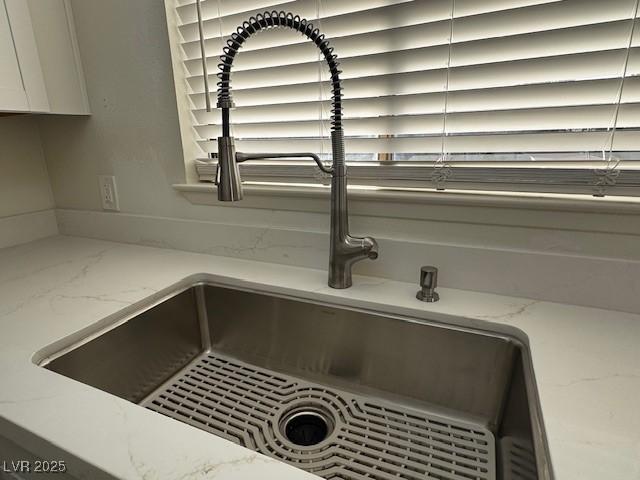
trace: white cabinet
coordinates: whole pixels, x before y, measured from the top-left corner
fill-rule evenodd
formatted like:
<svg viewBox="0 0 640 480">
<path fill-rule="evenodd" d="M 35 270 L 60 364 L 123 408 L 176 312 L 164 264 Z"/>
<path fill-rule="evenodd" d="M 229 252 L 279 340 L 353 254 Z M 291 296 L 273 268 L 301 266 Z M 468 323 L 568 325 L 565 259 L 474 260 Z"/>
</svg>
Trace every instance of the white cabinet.
<svg viewBox="0 0 640 480">
<path fill-rule="evenodd" d="M 15 111 L 29 111 L 29 106 L 22 80 L 19 64 L 17 58 L 4 0 L 0 0 L 0 108 L 4 110 Z"/>
<path fill-rule="evenodd" d="M 78 47 L 76 42 L 75 29 L 69 0 L 0 0 L 0 111 L 67 114 L 90 114 Z"/>
</svg>

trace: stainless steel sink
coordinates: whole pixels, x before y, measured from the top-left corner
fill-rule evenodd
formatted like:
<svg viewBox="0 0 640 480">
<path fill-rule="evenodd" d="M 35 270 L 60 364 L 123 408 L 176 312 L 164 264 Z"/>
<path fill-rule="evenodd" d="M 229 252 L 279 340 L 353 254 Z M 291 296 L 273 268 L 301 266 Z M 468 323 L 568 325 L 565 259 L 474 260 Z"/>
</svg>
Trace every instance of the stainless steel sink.
<svg viewBox="0 0 640 480">
<path fill-rule="evenodd" d="M 204 283 L 179 287 L 105 327 L 50 354 L 40 364 L 51 370 L 326 478 L 363 479 L 502 479 L 506 480 L 553 479 L 527 346 L 514 337 L 270 294 Z"/>
</svg>

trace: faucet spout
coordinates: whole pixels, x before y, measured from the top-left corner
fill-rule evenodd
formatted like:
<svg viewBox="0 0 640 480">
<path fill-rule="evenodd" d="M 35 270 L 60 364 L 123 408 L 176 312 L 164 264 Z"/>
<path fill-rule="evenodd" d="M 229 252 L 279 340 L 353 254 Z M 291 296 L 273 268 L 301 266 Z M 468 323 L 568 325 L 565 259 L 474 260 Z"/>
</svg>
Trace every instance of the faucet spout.
<svg viewBox="0 0 640 480">
<path fill-rule="evenodd" d="M 378 246 L 375 240 L 369 237 L 360 238 L 349 235 L 347 196 L 347 168 L 345 162 L 344 135 L 342 127 L 342 91 L 339 66 L 334 50 L 324 36 L 306 20 L 289 13 L 274 11 L 256 15 L 245 22 L 231 35 L 221 57 L 217 106 L 222 110 L 222 136 L 218 138 L 218 169 L 216 177 L 218 188 L 218 200 L 223 201 L 237 201 L 243 198 L 242 187 L 238 163 L 249 159 L 295 157 L 303 156 L 312 158 L 323 172 L 331 174 L 331 222 L 330 239 L 329 286 L 335 288 L 349 288 L 352 284 L 352 265 L 363 259 L 376 259 L 378 255 Z M 231 67 L 238 51 L 249 37 L 259 31 L 274 27 L 287 27 L 298 31 L 314 42 L 322 53 L 329 67 L 332 87 L 332 101 L 331 136 L 333 157 L 331 168 L 325 167 L 317 155 L 308 153 L 300 154 L 246 154 L 235 151 L 234 139 L 230 134 L 230 110 L 234 105 L 231 96 Z"/>
</svg>

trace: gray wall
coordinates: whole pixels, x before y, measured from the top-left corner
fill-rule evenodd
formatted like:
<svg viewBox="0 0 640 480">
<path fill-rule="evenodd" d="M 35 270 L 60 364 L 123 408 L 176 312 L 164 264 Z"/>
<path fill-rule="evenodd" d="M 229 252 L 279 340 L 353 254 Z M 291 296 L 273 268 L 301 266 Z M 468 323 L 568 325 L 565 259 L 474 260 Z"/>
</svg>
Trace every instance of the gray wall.
<svg viewBox="0 0 640 480">
<path fill-rule="evenodd" d="M 0 218 L 41 211 L 53 208 L 54 203 L 38 129 L 34 117 L 27 115 L 11 115 L 0 118 Z"/>
<path fill-rule="evenodd" d="M 39 121 L 57 207 L 65 208 L 101 210 L 97 181 L 97 174 L 116 174 L 123 211 L 156 214 L 179 214 L 174 205 L 183 203 L 170 185 L 183 176 L 182 158 L 163 4 L 160 0 L 82 0 L 72 2 L 77 34 L 92 113 L 91 117 L 41 117 Z"/>
</svg>

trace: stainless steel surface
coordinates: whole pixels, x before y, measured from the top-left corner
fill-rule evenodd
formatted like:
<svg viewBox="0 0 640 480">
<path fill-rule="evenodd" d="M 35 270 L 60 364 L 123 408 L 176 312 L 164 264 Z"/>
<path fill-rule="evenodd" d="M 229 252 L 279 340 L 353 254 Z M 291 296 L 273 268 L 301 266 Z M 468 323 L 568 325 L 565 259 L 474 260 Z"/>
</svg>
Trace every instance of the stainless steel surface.
<svg viewBox="0 0 640 480">
<path fill-rule="evenodd" d="M 309 152 L 299 153 L 253 153 L 251 154 L 236 152 L 236 161 L 239 163 L 249 160 L 275 158 L 309 158 L 313 159 L 321 171 L 327 174 L 332 174 L 332 167 L 328 167 L 324 165 L 318 155 Z"/>
<path fill-rule="evenodd" d="M 235 145 L 233 137 L 218 137 L 218 163 L 216 179 L 219 200 L 224 201 L 235 201 L 242 200 L 243 194 L 240 175 L 236 159 Z"/>
<path fill-rule="evenodd" d="M 437 287 L 438 268 L 431 266 L 424 266 L 421 268 L 420 279 L 420 284 L 421 290 L 417 291 L 416 298 L 419 300 L 426 302 L 435 302 L 439 300 L 439 294 L 435 291 Z"/>
<path fill-rule="evenodd" d="M 442 325 L 435 323 L 213 285 L 200 285 L 179 291 L 93 339 L 69 346 L 46 361 L 46 368 L 138 403 L 246 446 L 331 478 L 412 478 L 548 480 L 552 478 L 529 355 L 525 345 L 509 336 Z M 296 407 L 319 410 L 335 423 L 326 439 L 308 447 L 294 444 L 283 435 L 280 425 Z M 460 444 L 469 448 L 465 452 L 456 450 Z"/>
<path fill-rule="evenodd" d="M 331 133 L 333 154 L 333 172 L 331 184 L 331 213 L 330 236 L 329 286 L 340 289 L 350 287 L 352 283 L 352 267 L 354 263 L 367 258 L 375 260 L 378 256 L 378 246 L 376 241 L 369 237 L 360 238 L 351 236 L 349 232 L 348 215 L 347 176 L 347 169 L 344 158 L 344 140 L 343 131 Z"/>
<path fill-rule="evenodd" d="M 314 159 L 322 171 L 332 175 L 331 194 L 330 254 L 329 265 L 328 285 L 333 288 L 343 289 L 352 286 L 352 265 L 363 259 L 376 259 L 378 255 L 378 246 L 375 240 L 369 237 L 360 238 L 351 236 L 349 232 L 347 200 L 347 170 L 345 162 L 344 135 L 341 122 L 342 112 L 342 90 L 339 75 L 337 57 L 324 36 L 311 24 L 297 16 L 274 11 L 253 17 L 238 28 L 236 36 L 231 39 L 224 48 L 220 66 L 218 97 L 218 105 L 221 109 L 223 136 L 218 138 L 218 166 L 216 180 L 218 187 L 218 200 L 223 201 L 235 201 L 243 198 L 241 181 L 236 163 L 249 159 L 301 156 L 308 156 Z M 230 135 L 231 67 L 235 56 L 245 40 L 258 31 L 276 26 L 285 27 L 300 31 L 314 42 L 322 52 L 331 72 L 332 92 L 332 168 L 326 168 L 315 154 L 278 154 L 274 153 L 254 154 L 236 153 L 233 147 L 233 139 Z"/>
<path fill-rule="evenodd" d="M 537 476 L 536 461 L 533 447 L 529 441 L 512 437 L 504 437 L 501 441 L 499 447 L 501 454 L 501 468 L 504 473 L 504 480 L 537 480 Z"/>
<path fill-rule="evenodd" d="M 139 314 L 134 321 L 129 321 L 121 328 L 116 328 L 94 339 L 70 353 L 55 360 L 47 367 L 77 380 L 131 401 L 137 403 L 156 389 L 159 384 L 168 379 L 187 363 L 199 355 L 203 351 L 195 290 L 176 295 L 170 301 L 162 303 L 147 311 Z"/>
</svg>

